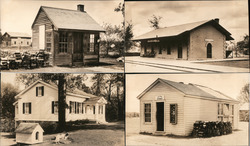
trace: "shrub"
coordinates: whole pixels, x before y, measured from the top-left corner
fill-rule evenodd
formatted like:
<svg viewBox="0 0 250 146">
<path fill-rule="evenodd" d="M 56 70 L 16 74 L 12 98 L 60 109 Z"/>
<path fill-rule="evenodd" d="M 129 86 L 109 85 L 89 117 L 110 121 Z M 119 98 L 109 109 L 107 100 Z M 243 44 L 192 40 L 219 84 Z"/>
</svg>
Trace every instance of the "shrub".
<svg viewBox="0 0 250 146">
<path fill-rule="evenodd" d="M 208 121 L 210 122 L 200 121 L 196 121 L 194 124 L 192 134 L 193 137 L 209 137 L 223 135 L 232 133 L 232 126 L 230 122 L 214 122 Z"/>
<path fill-rule="evenodd" d="M 1 126 L 0 124 L 1 128 L 0 126 L 1 132 L 14 132 L 15 130 L 15 123 L 14 119 L 8 118 L 4 118 L 2 119 L 1 120 L 1 124 L 0 122 Z"/>
<path fill-rule="evenodd" d="M 155 52 L 146 52 L 146 53 L 141 56 L 143 57 L 155 57 Z"/>
<path fill-rule="evenodd" d="M 39 122 L 40 125 L 43 129 L 45 134 L 49 134 L 56 133 L 58 130 L 58 124 L 55 122 L 45 121 L 41 121 L 43 122 Z"/>
<path fill-rule="evenodd" d="M 67 122 L 67 126 L 71 126 L 69 127 L 73 126 L 77 126 L 78 124 L 78 126 L 88 123 L 94 123 L 97 121 L 91 121 L 87 119 L 85 120 L 81 120 L 71 121 Z"/>
</svg>

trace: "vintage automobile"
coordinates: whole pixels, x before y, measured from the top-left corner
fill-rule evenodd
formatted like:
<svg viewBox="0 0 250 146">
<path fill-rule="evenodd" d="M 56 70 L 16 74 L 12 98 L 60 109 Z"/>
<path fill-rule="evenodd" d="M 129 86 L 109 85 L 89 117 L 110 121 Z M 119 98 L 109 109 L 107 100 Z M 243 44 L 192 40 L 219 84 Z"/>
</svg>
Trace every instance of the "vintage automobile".
<svg viewBox="0 0 250 146">
<path fill-rule="evenodd" d="M 22 61 L 22 56 L 20 52 L 15 52 L 14 55 L 16 68 L 15 66 L 16 70 L 17 69 L 21 67 Z"/>
<path fill-rule="evenodd" d="M 0 63 L 0 69 L 2 70 L 3 69 L 7 69 L 8 71 L 9 67 L 9 62 L 8 58 L 1 58 Z"/>
<path fill-rule="evenodd" d="M 40 50 L 37 55 L 37 62 L 39 67 L 43 67 L 44 66 L 44 62 L 45 54 L 43 50 Z"/>
<path fill-rule="evenodd" d="M 31 53 L 30 58 L 30 68 L 34 68 L 38 67 L 37 59 L 36 55 L 37 56 L 35 53 Z"/>
<path fill-rule="evenodd" d="M 22 60 L 22 67 L 23 67 L 27 69 L 31 68 L 31 64 L 30 66 L 31 62 L 31 57 L 29 53 L 25 52 L 23 55 Z"/>
</svg>

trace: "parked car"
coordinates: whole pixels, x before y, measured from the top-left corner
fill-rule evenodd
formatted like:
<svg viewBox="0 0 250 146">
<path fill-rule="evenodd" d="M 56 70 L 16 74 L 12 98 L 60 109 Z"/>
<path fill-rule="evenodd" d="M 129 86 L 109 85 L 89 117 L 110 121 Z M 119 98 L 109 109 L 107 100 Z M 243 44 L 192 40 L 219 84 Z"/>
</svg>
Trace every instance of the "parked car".
<svg viewBox="0 0 250 146">
<path fill-rule="evenodd" d="M 22 56 L 20 52 L 15 52 L 14 55 L 16 66 L 15 68 L 17 69 L 21 67 L 22 61 Z"/>
<path fill-rule="evenodd" d="M 8 71 L 9 67 L 9 60 L 6 58 L 1 58 L 0 63 L 0 69 L 2 70 L 3 69 L 7 69 Z"/>
</svg>

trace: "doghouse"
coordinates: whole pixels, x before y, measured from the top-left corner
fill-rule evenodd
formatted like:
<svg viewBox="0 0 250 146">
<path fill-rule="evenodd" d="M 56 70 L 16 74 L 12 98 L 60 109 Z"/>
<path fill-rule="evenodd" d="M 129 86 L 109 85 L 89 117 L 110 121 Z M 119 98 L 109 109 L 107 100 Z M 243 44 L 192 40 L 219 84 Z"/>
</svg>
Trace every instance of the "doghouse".
<svg viewBox="0 0 250 146">
<path fill-rule="evenodd" d="M 42 143 L 43 141 L 43 133 L 44 131 L 41 126 L 37 123 L 20 123 L 15 132 L 16 132 L 16 141 L 17 143 L 30 144 Z"/>
</svg>

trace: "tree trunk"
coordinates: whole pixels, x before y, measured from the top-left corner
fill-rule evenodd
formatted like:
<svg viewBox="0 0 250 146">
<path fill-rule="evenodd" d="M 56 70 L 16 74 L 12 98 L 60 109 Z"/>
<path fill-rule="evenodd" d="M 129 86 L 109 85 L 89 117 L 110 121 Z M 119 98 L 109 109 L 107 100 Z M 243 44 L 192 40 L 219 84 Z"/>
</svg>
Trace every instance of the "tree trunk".
<svg viewBox="0 0 250 146">
<path fill-rule="evenodd" d="M 58 101 L 59 109 L 58 113 L 59 112 L 58 117 L 59 125 L 58 124 L 59 128 L 58 126 L 60 132 L 64 131 L 65 129 L 66 122 L 65 115 L 65 107 L 66 103 L 65 84 L 66 82 L 64 74 L 59 74 L 58 83 Z"/>
<path fill-rule="evenodd" d="M 119 85 L 117 85 L 117 94 L 118 108 L 118 120 L 122 120 L 122 113 L 121 102 L 119 96 Z"/>
<path fill-rule="evenodd" d="M 111 80 L 109 84 L 108 95 L 108 101 L 112 100 L 111 99 L 111 83 L 112 85 Z"/>
</svg>

